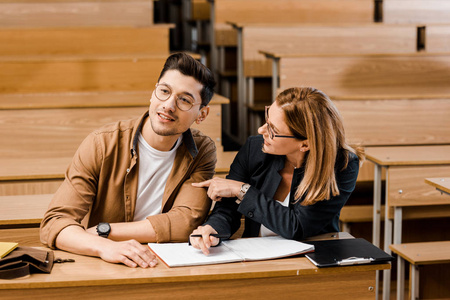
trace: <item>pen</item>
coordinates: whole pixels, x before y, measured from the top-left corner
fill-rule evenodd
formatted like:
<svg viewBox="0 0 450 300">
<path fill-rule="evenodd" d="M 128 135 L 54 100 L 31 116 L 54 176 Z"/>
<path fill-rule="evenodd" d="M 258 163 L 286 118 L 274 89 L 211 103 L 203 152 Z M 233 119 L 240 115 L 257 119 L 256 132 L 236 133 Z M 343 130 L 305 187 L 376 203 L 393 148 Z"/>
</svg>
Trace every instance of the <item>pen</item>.
<svg viewBox="0 0 450 300">
<path fill-rule="evenodd" d="M 229 236 L 218 234 L 211 234 L 209 235 L 217 238 L 226 238 Z M 190 235 L 190 237 L 202 237 L 202 235 L 200 234 L 194 234 Z"/>
</svg>

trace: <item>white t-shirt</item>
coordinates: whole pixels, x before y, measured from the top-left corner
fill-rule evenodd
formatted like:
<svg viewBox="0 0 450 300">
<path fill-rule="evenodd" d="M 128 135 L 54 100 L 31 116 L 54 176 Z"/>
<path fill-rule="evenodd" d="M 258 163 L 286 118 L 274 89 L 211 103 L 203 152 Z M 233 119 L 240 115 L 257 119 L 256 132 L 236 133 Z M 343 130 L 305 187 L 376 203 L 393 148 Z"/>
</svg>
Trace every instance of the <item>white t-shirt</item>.
<svg viewBox="0 0 450 300">
<path fill-rule="evenodd" d="M 260 231 L 260 235 L 261 237 L 268 236 L 276 236 L 279 235 L 275 233 L 266 227 L 262 224 L 261 225 Z M 289 203 L 290 191 L 283 202 L 279 201 L 283 206 L 288 207 Z"/>
<path fill-rule="evenodd" d="M 154 215 L 161 213 L 162 207 L 162 199 L 166 183 L 173 166 L 177 148 L 181 145 L 182 136 L 178 139 L 175 146 L 169 151 L 160 151 L 153 148 L 147 143 L 141 133 L 138 140 L 139 154 L 139 168 L 138 187 L 136 205 L 134 217 L 134 221 L 144 220 L 147 216 Z"/>
</svg>

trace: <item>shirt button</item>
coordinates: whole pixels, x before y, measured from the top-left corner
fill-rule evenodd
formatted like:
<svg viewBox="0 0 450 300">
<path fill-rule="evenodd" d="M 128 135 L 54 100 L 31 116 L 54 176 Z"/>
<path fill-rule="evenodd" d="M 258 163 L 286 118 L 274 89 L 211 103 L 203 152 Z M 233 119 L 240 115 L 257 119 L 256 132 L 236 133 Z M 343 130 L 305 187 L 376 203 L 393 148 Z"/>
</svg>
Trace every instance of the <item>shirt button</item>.
<svg viewBox="0 0 450 300">
<path fill-rule="evenodd" d="M 254 216 L 253 212 L 249 212 L 248 215 L 249 218 L 253 218 Z"/>
</svg>

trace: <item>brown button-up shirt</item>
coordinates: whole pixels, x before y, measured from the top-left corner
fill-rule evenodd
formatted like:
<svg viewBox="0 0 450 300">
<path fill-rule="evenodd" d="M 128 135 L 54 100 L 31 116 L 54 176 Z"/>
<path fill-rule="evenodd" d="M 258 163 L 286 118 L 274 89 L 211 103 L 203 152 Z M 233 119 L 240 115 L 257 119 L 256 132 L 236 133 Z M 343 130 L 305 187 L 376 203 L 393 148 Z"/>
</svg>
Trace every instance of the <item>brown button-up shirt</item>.
<svg viewBox="0 0 450 300">
<path fill-rule="evenodd" d="M 148 112 L 139 118 L 123 121 L 104 126 L 90 134 L 81 144 L 65 174 L 65 180 L 56 192 L 42 221 L 40 231 L 41 241 L 54 249 L 56 238 L 60 231 L 66 227 L 72 225 L 92 227 L 101 222 L 133 222 L 138 186 L 138 157 L 137 140 Z M 177 151 L 173 167 L 167 181 L 163 195 L 161 213 L 147 218 L 155 229 L 157 242 L 176 242 L 187 241 L 189 233 L 203 222 L 209 211 L 212 201 L 207 197 L 205 189 L 192 187 L 191 183 L 204 181 L 213 177 L 216 161 L 216 150 L 214 142 L 197 130 L 192 129 L 184 132 L 182 143 Z"/>
</svg>

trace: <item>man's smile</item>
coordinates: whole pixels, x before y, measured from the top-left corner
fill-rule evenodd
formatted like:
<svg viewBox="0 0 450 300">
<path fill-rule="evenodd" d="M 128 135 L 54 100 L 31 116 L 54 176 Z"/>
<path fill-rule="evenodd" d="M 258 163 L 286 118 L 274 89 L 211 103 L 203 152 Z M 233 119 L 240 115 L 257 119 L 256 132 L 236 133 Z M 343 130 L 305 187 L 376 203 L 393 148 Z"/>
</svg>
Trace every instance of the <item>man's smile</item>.
<svg viewBox="0 0 450 300">
<path fill-rule="evenodd" d="M 160 112 L 157 113 L 157 114 L 160 118 L 161 119 L 165 121 L 176 121 L 174 120 L 176 119 L 171 116 L 167 114 Z"/>
</svg>

